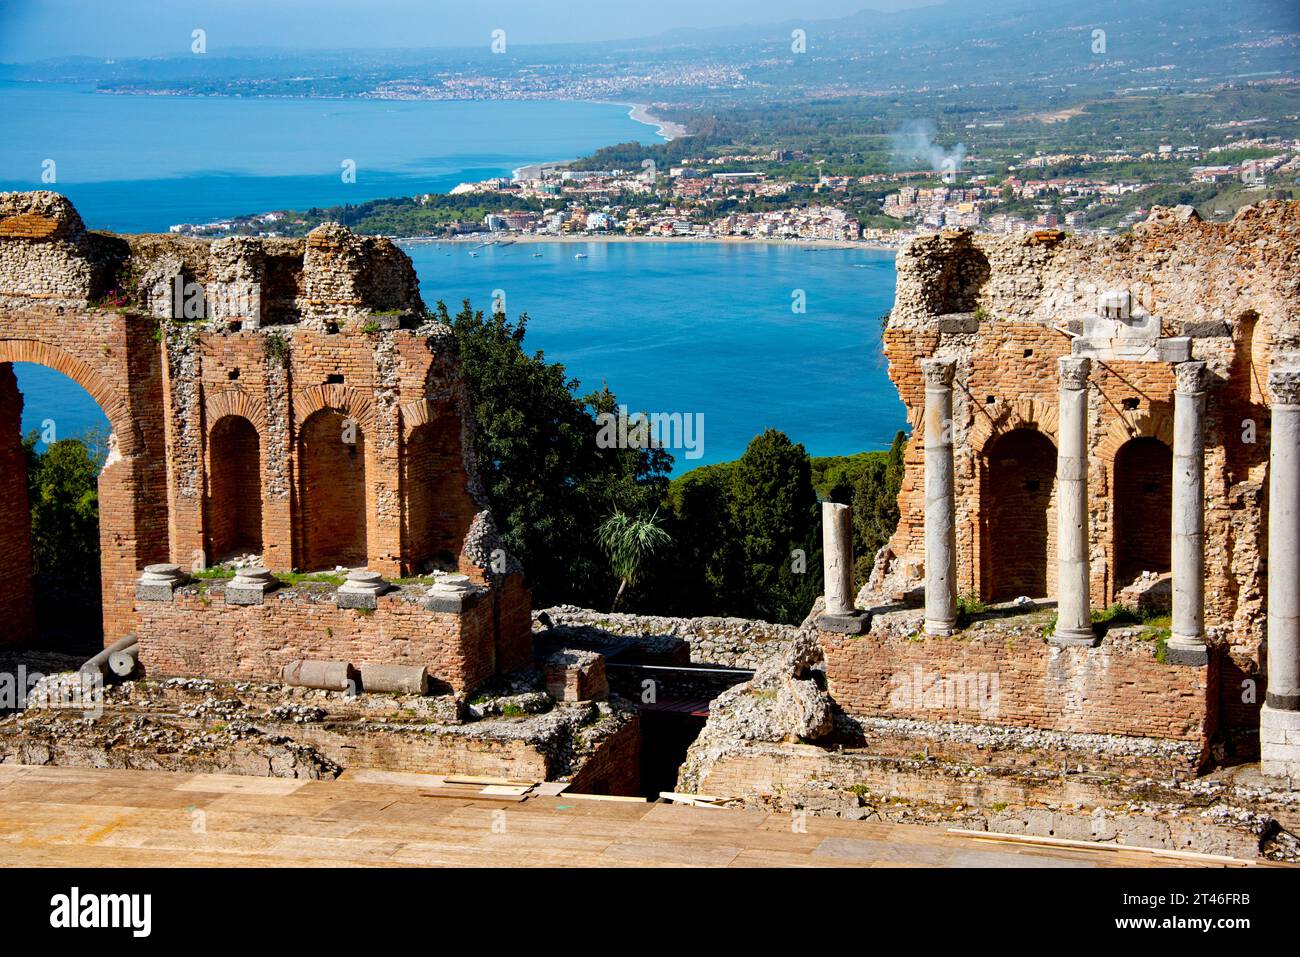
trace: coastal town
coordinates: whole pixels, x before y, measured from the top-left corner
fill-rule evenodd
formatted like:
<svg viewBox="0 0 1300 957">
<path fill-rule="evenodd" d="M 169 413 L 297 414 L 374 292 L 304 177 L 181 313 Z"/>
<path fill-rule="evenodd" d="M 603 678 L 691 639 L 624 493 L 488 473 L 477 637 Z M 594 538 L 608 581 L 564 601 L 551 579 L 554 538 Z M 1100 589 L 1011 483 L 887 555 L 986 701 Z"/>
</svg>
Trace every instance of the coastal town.
<svg viewBox="0 0 1300 957">
<path fill-rule="evenodd" d="M 540 164 L 519 169 L 512 175 L 460 183 L 447 193 L 421 193 L 407 199 L 415 225 L 397 230 L 403 237 L 540 239 L 636 237 L 694 239 L 744 239 L 854 243 L 894 247 L 916 237 L 958 227 L 1006 236 L 1054 227 L 1096 236 L 1121 232 L 1147 216 L 1153 191 L 1180 184 L 1200 200 L 1205 218 L 1228 218 L 1240 205 L 1268 197 L 1270 190 L 1290 190 L 1300 182 L 1300 139 L 1243 137 L 1211 148 L 1165 143 L 1150 151 L 1041 152 L 1004 159 L 970 154 L 940 168 L 847 175 L 802 172 L 834 165 L 799 151 L 775 148 L 765 153 L 728 153 L 686 158 L 664 170 L 647 158 L 639 168 L 587 169 L 580 164 Z M 321 217 L 284 210 L 171 227 L 173 233 L 201 237 L 298 235 L 317 225 Z M 458 211 L 484 211 L 479 215 L 454 215 Z M 352 225 L 370 232 L 364 221 Z"/>
</svg>

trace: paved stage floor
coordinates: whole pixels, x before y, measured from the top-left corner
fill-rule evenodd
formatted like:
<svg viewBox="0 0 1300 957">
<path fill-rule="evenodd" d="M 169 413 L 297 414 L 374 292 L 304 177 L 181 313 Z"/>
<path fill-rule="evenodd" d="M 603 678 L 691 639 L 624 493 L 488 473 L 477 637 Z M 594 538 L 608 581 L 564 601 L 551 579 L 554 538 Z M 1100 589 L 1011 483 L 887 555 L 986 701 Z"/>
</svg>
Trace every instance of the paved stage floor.
<svg viewBox="0 0 1300 957">
<path fill-rule="evenodd" d="M 570 794 L 484 797 L 447 796 L 444 788 L 422 785 L 420 776 L 363 772 L 352 779 L 309 781 L 210 774 L 0 765 L 0 861 L 9 866 L 585 866 L 838 867 L 869 866 L 1118 867 L 1213 866 L 1222 862 L 1126 849 L 1075 848 L 992 842 L 928 827 L 804 817 L 801 832 L 791 816 L 757 811 L 585 799 Z"/>
</svg>

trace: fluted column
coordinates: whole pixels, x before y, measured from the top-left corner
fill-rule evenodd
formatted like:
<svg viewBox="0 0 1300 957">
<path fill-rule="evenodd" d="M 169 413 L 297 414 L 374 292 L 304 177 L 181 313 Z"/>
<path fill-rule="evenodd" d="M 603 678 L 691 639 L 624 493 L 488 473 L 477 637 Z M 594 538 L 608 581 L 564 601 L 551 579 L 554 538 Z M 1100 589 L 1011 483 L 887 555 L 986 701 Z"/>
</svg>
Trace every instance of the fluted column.
<svg viewBox="0 0 1300 957">
<path fill-rule="evenodd" d="M 1172 632 L 1168 645 L 1170 663 L 1197 665 L 1207 663 L 1207 653 L 1204 629 L 1204 502 L 1205 362 L 1190 361 L 1177 364 L 1174 368 L 1176 378 L 1174 419 L 1171 534 L 1172 584 Z"/>
<path fill-rule="evenodd" d="M 931 358 L 921 362 L 925 381 L 924 442 L 925 520 L 925 633 L 940 636 L 953 634 L 956 622 L 956 557 L 953 447 L 952 436 L 952 387 L 956 360 Z"/>
<path fill-rule="evenodd" d="M 1085 357 L 1068 356 L 1058 359 L 1060 383 L 1059 412 L 1059 438 L 1057 472 L 1058 547 L 1058 618 L 1052 642 L 1066 645 L 1096 645 L 1090 615 L 1090 565 L 1089 561 L 1087 424 L 1088 412 L 1088 382 L 1091 360 Z"/>
<path fill-rule="evenodd" d="M 1271 369 L 1268 382 L 1272 398 L 1271 413 L 1267 604 L 1267 651 L 1268 681 L 1266 699 L 1261 712 L 1261 771 L 1267 775 L 1290 778 L 1294 786 L 1300 786 L 1300 366 Z"/>
</svg>

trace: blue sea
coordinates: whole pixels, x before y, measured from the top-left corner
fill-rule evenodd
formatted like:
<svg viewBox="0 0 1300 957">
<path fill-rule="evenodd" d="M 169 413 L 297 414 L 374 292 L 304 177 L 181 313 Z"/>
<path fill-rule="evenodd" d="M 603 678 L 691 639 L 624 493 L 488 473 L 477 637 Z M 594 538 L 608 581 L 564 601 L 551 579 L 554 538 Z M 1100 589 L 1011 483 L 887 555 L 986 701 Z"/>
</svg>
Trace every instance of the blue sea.
<svg viewBox="0 0 1300 957">
<path fill-rule="evenodd" d="M 675 472 L 740 456 L 750 439 L 767 427 L 779 427 L 817 456 L 884 448 L 905 419 L 881 357 L 879 316 L 893 304 L 893 253 L 778 244 L 594 242 L 489 246 L 477 250 L 465 243 L 409 243 L 426 301 L 445 300 L 453 309 L 464 297 L 487 311 L 502 292 L 509 315 L 530 315 L 526 346 L 562 363 L 585 389 L 607 384 L 633 411 L 700 413 L 704 423 L 702 454 L 689 459 L 678 451 Z M 653 128 L 630 119 L 627 106 L 598 103 L 527 101 L 415 102 L 104 95 L 76 86 L 0 83 L 0 111 L 6 131 L 0 142 L 0 190 L 52 188 L 71 197 L 90 229 L 163 232 L 172 224 L 282 208 L 304 208 L 449 189 L 458 182 L 503 175 L 526 164 L 573 157 L 616 142 L 659 140 Z M 104 425 L 103 414 L 81 388 L 51 370 L 19 363 L 17 370 L 25 398 L 24 429 L 39 429 L 50 419 L 61 438 Z M 340 174 L 343 160 L 356 161 L 356 183 L 345 183 Z M 41 182 L 47 159 L 54 161 L 55 184 Z"/>
</svg>

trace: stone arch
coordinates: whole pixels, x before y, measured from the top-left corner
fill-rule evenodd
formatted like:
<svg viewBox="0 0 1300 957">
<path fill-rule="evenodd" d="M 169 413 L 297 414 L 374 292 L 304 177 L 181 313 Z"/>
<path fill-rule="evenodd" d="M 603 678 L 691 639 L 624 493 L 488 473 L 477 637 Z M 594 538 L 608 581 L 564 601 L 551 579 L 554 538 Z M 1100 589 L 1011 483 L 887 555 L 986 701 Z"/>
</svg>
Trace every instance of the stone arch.
<svg viewBox="0 0 1300 957">
<path fill-rule="evenodd" d="M 446 406 L 429 399 L 421 399 L 408 402 L 399 407 L 404 438 L 408 437 L 418 427 L 435 421 L 441 413 L 446 411 Z"/>
<path fill-rule="evenodd" d="M 298 527 L 299 555 L 297 565 L 307 571 L 338 567 L 366 566 L 368 559 L 368 519 L 366 474 L 367 430 L 361 417 L 352 410 L 333 407 L 315 409 L 300 425 L 296 442 L 298 469 Z"/>
<path fill-rule="evenodd" d="M 1001 402 L 992 406 L 984 405 L 975 405 L 974 422 L 968 434 L 967 443 L 972 452 L 982 456 L 991 443 L 1011 431 L 1022 429 L 1040 432 L 1056 445 L 1059 424 L 1059 411 L 1055 401 L 1031 398 L 1022 398 L 1007 402 Z"/>
<path fill-rule="evenodd" d="M 83 361 L 56 346 L 38 340 L 22 339 L 0 339 L 0 363 L 29 362 L 50 368 L 61 373 L 74 381 L 94 399 L 109 421 L 118 454 L 133 455 L 143 451 L 142 438 L 131 417 L 125 395 L 116 392 L 98 371 Z"/>
<path fill-rule="evenodd" d="M 1113 513 L 1112 532 L 1112 565 L 1116 590 L 1124 588 L 1144 572 L 1165 573 L 1170 571 L 1172 484 L 1172 450 L 1169 444 L 1154 435 L 1132 437 L 1117 450 L 1113 460 L 1111 489 Z"/>
<path fill-rule="evenodd" d="M 220 561 L 236 551 L 261 555 L 263 549 L 261 435 L 255 424 L 244 415 L 224 414 L 212 421 L 208 433 L 207 493 L 205 497 L 205 550 L 212 561 Z"/>
<path fill-rule="evenodd" d="M 166 542 L 158 533 L 166 525 L 150 518 L 156 507 L 143 490 L 149 487 L 149 470 L 156 454 L 147 448 L 140 425 L 134 420 L 125 359 L 107 356 L 103 367 L 74 355 L 61 347 L 41 339 L 0 336 L 0 367 L 12 371 L 12 363 L 24 362 L 39 365 L 63 374 L 90 395 L 107 419 L 111 430 L 108 457 L 98 477 L 100 561 L 100 606 L 103 636 L 108 642 L 129 633 L 135 622 L 134 579 L 143 565 L 166 558 Z M 35 634 L 35 594 L 31 587 L 31 550 L 29 538 L 10 548 L 14 522 L 0 522 L 0 543 L 4 544 L 4 554 L 0 556 L 0 580 L 27 582 L 20 595 L 0 594 L 1 619 L 11 625 L 0 643 Z M 9 408 L 13 420 L 4 427 L 8 435 L 0 436 L 0 445 L 11 444 L 21 454 L 16 382 Z M 25 462 L 20 458 L 3 470 L 21 491 L 26 506 Z M 12 512 L 22 511 L 21 525 L 30 523 L 27 507 Z M 0 592 L 11 591 L 0 585 Z"/>
<path fill-rule="evenodd" d="M 990 601 L 1007 601 L 1021 596 L 1046 597 L 1054 592 L 1056 583 L 1056 553 L 1055 478 L 1057 454 L 1056 444 L 1039 429 L 1023 427 L 1000 432 L 982 449 L 980 477 L 981 598 Z"/>
<path fill-rule="evenodd" d="M 233 416 L 245 419 L 261 434 L 265 433 L 267 426 L 267 418 L 264 404 L 261 399 L 242 389 L 224 389 L 219 391 L 205 391 L 205 417 L 208 423 L 215 423 L 224 417 Z"/>
<path fill-rule="evenodd" d="M 1108 465 L 1113 473 L 1113 464 L 1121 448 L 1132 439 L 1144 437 L 1157 439 L 1171 447 L 1173 442 L 1173 416 L 1171 411 L 1163 410 L 1123 411 L 1102 435 L 1096 446 L 1095 453 L 1100 460 Z"/>
<path fill-rule="evenodd" d="M 300 429 L 311 416 L 320 411 L 331 410 L 353 419 L 366 432 L 372 431 L 374 416 L 373 404 L 369 395 L 362 391 L 342 384 L 328 383 L 308 387 L 296 393 L 293 402 L 295 421 Z"/>
</svg>

